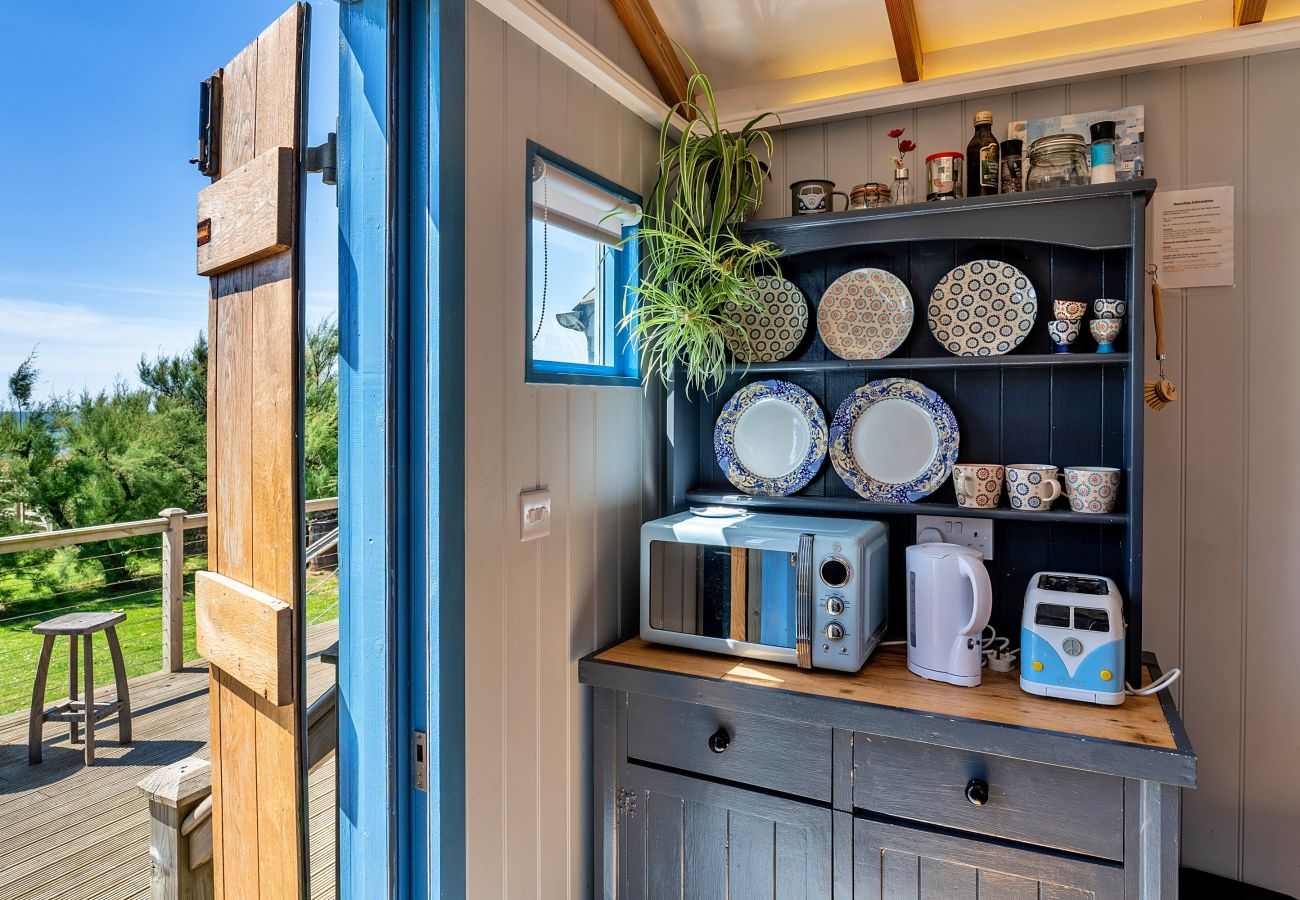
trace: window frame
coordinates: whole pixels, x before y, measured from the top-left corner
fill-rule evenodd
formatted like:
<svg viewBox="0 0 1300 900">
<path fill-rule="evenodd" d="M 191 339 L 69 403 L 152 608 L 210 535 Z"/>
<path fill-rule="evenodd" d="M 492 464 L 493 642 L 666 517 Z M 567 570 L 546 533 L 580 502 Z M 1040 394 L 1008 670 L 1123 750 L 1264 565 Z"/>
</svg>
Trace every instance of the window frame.
<svg viewBox="0 0 1300 900">
<path fill-rule="evenodd" d="M 612 363 L 605 365 L 574 363 L 535 359 L 533 353 L 533 190 L 533 159 L 539 158 L 629 203 L 642 205 L 642 196 L 530 140 L 526 143 L 524 176 L 525 182 L 525 299 L 523 320 L 525 361 L 524 383 L 627 387 L 640 387 L 640 356 L 637 344 L 629 333 L 618 329 L 618 323 L 627 312 L 635 307 L 635 295 L 629 291 L 638 282 L 640 273 L 639 237 L 618 248 L 612 248 L 615 296 L 604 312 L 605 347 L 612 353 Z M 636 225 L 622 228 L 623 238 L 636 237 L 639 229 Z M 618 303 L 619 297 L 624 298 L 621 312 Z"/>
</svg>

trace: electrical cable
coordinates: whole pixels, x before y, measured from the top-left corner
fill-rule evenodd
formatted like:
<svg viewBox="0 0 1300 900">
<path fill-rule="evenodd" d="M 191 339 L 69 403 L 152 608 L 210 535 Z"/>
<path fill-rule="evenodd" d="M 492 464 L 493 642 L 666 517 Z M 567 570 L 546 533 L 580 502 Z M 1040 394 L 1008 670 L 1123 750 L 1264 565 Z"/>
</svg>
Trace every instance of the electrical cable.
<svg viewBox="0 0 1300 900">
<path fill-rule="evenodd" d="M 1149 696 L 1167 688 L 1181 677 L 1181 668 L 1173 667 L 1145 688 L 1137 689 L 1125 682 L 1125 694 L 1132 696 Z"/>
</svg>

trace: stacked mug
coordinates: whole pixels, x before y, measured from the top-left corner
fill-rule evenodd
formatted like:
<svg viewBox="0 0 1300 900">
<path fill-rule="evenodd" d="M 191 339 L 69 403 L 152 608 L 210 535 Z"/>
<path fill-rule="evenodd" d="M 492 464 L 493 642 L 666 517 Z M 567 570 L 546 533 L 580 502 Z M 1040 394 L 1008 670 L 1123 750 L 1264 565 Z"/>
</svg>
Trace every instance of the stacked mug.
<svg viewBox="0 0 1300 900">
<path fill-rule="evenodd" d="M 1090 323 L 1090 331 L 1098 346 L 1096 353 L 1114 353 L 1114 342 L 1120 332 L 1126 309 L 1126 301 L 1118 299 L 1096 299 L 1093 304 L 1095 317 Z"/>
<path fill-rule="evenodd" d="M 1065 468 L 1065 488 L 1059 479 L 1057 466 L 1042 464 L 1023 464 L 1007 465 L 984 463 L 959 463 L 954 466 L 953 479 L 958 506 L 971 509 L 990 509 L 998 507 L 1004 482 L 1011 509 L 1029 512 L 1048 511 L 1055 500 L 1065 493 L 1074 512 L 1090 514 L 1108 514 L 1114 511 L 1122 472 L 1119 468 L 1079 466 Z"/>
<path fill-rule="evenodd" d="M 1080 300 L 1055 300 L 1053 304 L 1054 318 L 1047 324 L 1053 343 L 1053 353 L 1070 353 L 1070 346 L 1079 335 L 1082 319 L 1088 308 L 1087 302 Z"/>
</svg>

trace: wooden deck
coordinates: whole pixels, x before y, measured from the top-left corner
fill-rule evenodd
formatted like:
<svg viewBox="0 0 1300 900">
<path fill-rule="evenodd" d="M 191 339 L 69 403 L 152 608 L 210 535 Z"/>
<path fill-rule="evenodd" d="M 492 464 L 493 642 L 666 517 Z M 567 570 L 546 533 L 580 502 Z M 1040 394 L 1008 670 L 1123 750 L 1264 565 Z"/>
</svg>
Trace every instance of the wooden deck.
<svg viewBox="0 0 1300 900">
<path fill-rule="evenodd" d="M 148 805 L 135 785 L 147 772 L 192 755 L 209 757 L 208 675 L 206 665 L 198 663 L 178 673 L 146 675 L 130 682 L 134 743 L 129 747 L 118 746 L 115 716 L 98 725 L 95 766 L 83 767 L 81 745 L 69 745 L 67 727 L 54 722 L 45 724 L 44 761 L 35 767 L 27 765 L 27 711 L 0 717 L 0 900 L 132 900 L 149 897 Z M 309 778 L 312 899 L 335 897 L 335 765 L 332 757 Z M 309 698 L 318 697 L 335 679 L 335 670 L 312 656 L 308 663 Z M 307 645 L 313 655 L 336 638 L 336 623 L 312 628 Z"/>
</svg>

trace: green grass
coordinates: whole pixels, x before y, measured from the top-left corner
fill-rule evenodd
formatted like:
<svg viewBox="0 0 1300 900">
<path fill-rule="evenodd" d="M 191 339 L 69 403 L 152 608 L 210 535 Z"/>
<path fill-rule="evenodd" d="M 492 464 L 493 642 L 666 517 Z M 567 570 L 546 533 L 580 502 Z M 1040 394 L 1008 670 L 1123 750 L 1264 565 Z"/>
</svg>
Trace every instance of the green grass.
<svg viewBox="0 0 1300 900">
<path fill-rule="evenodd" d="M 99 563 L 81 560 L 75 547 L 7 560 L 0 572 L 0 715 L 29 707 L 42 638 L 30 632 L 33 625 L 70 611 L 121 611 L 127 616 L 116 628 L 129 678 L 157 672 L 162 668 L 161 633 L 161 555 L 157 545 L 131 552 L 127 560 L 130 582 L 106 587 Z M 337 618 L 337 579 L 328 571 L 308 575 L 306 616 L 309 624 Z M 195 660 L 193 573 L 206 567 L 206 555 L 196 554 L 185 557 L 184 643 L 186 660 Z M 68 696 L 68 641 L 59 638 L 47 681 L 47 703 Z M 103 635 L 95 636 L 95 679 L 97 687 L 114 683 L 110 659 Z"/>
</svg>

